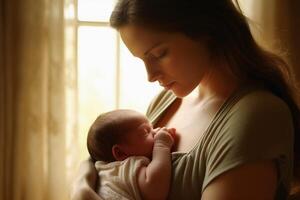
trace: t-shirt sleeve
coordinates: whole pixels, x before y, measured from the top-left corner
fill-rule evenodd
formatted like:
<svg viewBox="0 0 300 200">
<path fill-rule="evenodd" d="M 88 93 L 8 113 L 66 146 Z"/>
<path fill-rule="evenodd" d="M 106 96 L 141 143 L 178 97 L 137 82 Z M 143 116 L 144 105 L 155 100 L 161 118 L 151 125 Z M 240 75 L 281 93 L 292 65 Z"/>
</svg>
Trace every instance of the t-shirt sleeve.
<svg viewBox="0 0 300 200">
<path fill-rule="evenodd" d="M 246 163 L 265 160 L 273 160 L 277 164 L 279 175 L 279 181 L 288 185 L 292 170 L 293 142 L 293 126 L 291 113 L 287 105 L 279 98 L 267 92 L 257 92 L 253 94 L 249 94 L 244 97 L 231 108 L 226 117 L 216 130 L 211 140 L 206 152 L 206 170 L 202 190 L 215 178 L 221 174 L 233 168 Z"/>
</svg>

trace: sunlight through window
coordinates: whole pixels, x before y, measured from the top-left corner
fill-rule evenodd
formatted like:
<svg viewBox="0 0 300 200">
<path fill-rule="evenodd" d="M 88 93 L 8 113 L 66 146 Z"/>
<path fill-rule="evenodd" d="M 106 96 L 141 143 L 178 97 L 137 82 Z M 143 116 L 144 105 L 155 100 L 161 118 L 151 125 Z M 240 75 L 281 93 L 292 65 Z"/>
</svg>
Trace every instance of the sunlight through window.
<svg viewBox="0 0 300 200">
<path fill-rule="evenodd" d="M 78 0 L 77 33 L 77 57 L 78 68 L 77 72 L 78 84 L 78 120 L 80 153 L 81 151 L 80 159 L 85 159 L 89 156 L 86 147 L 86 138 L 88 130 L 92 123 L 99 114 L 113 109 L 122 108 L 134 109 L 143 113 L 145 113 L 147 107 L 154 95 L 158 93 L 159 89 L 158 84 L 150 84 L 147 80 L 146 72 L 142 61 L 133 57 L 121 41 L 116 31 L 109 27 L 108 20 L 115 1 L 113 0 Z"/>
<path fill-rule="evenodd" d="M 78 19 L 81 21 L 104 21 L 102 22 L 108 21 L 109 18 L 115 2 L 114 0 L 78 0 Z"/>
<path fill-rule="evenodd" d="M 121 43 L 121 54 L 120 58 L 121 60 L 121 64 L 120 75 L 121 73 L 120 82 L 120 107 L 125 108 L 131 108 L 139 111 L 145 113 L 146 109 L 153 97 L 155 93 L 161 89 L 157 83 L 151 83 L 147 82 L 147 75 L 142 61 L 132 56 L 128 49 L 127 49 L 123 43 Z"/>
</svg>

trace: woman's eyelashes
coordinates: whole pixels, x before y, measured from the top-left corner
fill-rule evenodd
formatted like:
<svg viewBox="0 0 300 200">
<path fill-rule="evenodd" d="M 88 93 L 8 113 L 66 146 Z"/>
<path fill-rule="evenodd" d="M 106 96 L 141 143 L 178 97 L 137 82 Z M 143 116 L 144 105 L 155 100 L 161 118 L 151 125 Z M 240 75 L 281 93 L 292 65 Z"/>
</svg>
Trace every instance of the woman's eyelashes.
<svg viewBox="0 0 300 200">
<path fill-rule="evenodd" d="M 155 59 L 160 59 L 164 58 L 167 54 L 168 53 L 167 49 L 162 49 L 164 50 L 159 50 L 155 51 L 149 55 L 151 56 L 151 57 Z"/>
</svg>

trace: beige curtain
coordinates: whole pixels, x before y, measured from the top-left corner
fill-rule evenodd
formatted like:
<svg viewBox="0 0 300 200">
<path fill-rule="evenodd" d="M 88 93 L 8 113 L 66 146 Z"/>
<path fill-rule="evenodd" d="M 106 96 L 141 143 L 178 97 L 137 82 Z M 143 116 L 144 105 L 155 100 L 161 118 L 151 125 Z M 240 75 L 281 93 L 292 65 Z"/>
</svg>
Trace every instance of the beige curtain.
<svg viewBox="0 0 300 200">
<path fill-rule="evenodd" d="M 67 106 L 66 101 L 71 99 L 74 95 L 75 88 L 74 73 L 74 61 L 70 62 L 70 57 L 74 56 L 73 52 L 65 51 L 65 45 L 66 25 L 70 28 L 72 24 L 66 22 L 64 18 L 64 7 L 69 3 L 62 0 L 0 0 L 0 97 L 0 200 L 58 200 L 68 199 L 69 177 L 73 173 L 69 170 L 75 159 L 70 155 L 74 154 L 74 148 L 75 143 L 67 133 L 76 129 L 74 117 L 70 119 L 70 111 L 74 102 Z M 67 61 L 71 65 L 67 68 L 65 64 Z M 71 148 L 70 141 L 74 142 Z"/>
<path fill-rule="evenodd" d="M 252 27 L 253 32 L 259 42 L 266 47 L 278 53 L 282 54 L 290 65 L 294 71 L 295 76 L 299 84 L 300 76 L 300 8 L 300 1 L 298 0 L 239 0 L 241 7 L 244 12 L 250 19 Z"/>
</svg>

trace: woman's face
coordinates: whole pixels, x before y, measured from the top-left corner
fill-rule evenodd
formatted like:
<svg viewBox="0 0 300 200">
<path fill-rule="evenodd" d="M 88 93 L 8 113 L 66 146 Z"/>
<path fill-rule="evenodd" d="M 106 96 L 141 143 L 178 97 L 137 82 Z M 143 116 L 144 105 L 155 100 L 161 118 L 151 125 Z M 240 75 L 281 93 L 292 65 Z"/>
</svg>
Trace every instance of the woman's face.
<svg viewBox="0 0 300 200">
<path fill-rule="evenodd" d="M 173 32 L 160 32 L 133 25 L 126 25 L 120 29 L 120 34 L 123 41 L 133 55 L 143 60 L 147 71 L 149 81 L 152 82 L 158 81 L 161 86 L 173 91 L 176 96 L 183 97 L 187 95 L 200 84 L 201 80 L 206 76 L 212 67 L 209 54 L 204 45 L 197 41 L 193 40 L 181 33 Z"/>
</svg>

